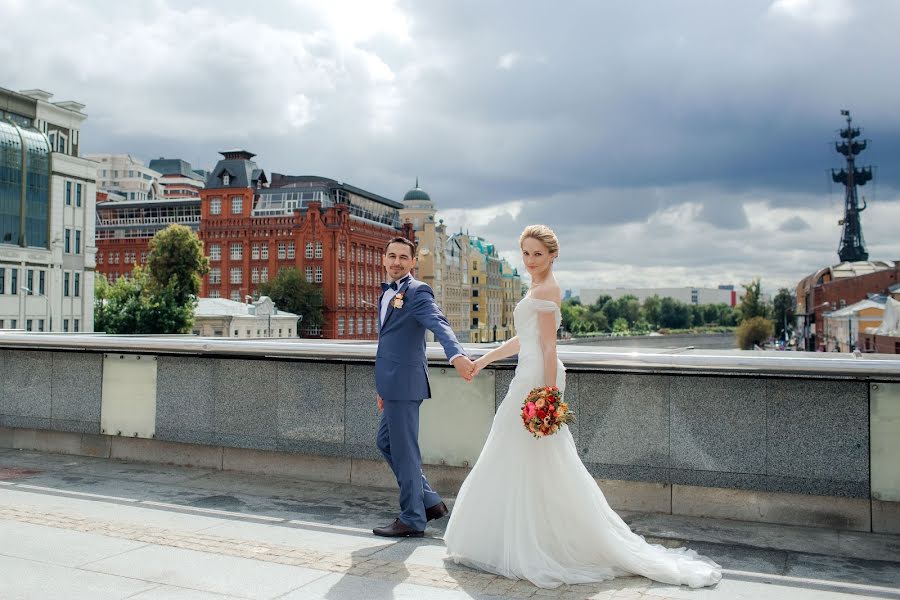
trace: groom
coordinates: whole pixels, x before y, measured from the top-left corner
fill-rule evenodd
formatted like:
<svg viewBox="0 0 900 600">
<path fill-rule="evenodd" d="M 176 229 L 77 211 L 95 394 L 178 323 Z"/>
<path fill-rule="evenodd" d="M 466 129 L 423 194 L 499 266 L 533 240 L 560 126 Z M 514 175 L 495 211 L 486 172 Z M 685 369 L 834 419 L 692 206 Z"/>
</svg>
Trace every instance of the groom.
<svg viewBox="0 0 900 600">
<path fill-rule="evenodd" d="M 412 278 L 409 272 L 416 266 L 415 245 L 404 237 L 395 237 L 386 246 L 383 262 L 390 284 L 382 284 L 383 292 L 379 300 L 380 316 L 379 338 L 375 364 L 376 400 L 382 415 L 377 436 L 377 445 L 396 477 L 400 490 L 401 515 L 392 523 L 372 530 L 375 535 L 387 537 L 422 537 L 428 521 L 446 516 L 449 512 L 439 495 L 432 490 L 421 468 L 421 456 L 418 442 L 419 408 L 423 400 L 430 397 L 425 348 L 425 329 L 431 330 L 442 346 L 447 357 L 462 377 L 468 381 L 473 377 L 474 363 L 467 357 L 443 314 L 435 303 L 433 291 L 428 285 Z"/>
</svg>

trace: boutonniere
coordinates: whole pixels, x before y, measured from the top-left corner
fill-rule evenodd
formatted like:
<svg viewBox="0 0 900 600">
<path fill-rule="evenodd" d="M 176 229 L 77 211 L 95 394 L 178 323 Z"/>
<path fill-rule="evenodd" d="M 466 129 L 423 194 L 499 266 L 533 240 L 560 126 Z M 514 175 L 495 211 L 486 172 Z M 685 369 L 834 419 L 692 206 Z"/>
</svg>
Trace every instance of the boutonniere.
<svg viewBox="0 0 900 600">
<path fill-rule="evenodd" d="M 392 300 L 392 304 L 393 308 L 397 309 L 401 309 L 403 306 L 403 301 L 404 293 L 397 293 Z"/>
</svg>

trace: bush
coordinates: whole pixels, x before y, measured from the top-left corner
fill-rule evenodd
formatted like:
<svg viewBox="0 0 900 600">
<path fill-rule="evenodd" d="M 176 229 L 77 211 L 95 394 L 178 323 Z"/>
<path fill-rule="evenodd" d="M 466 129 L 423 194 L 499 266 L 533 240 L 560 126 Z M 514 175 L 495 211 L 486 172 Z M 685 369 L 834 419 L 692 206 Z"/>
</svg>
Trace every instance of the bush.
<svg viewBox="0 0 900 600">
<path fill-rule="evenodd" d="M 744 350 L 752 349 L 756 345 L 761 345 L 774 336 L 774 324 L 770 320 L 760 316 L 745 319 L 738 327 L 736 333 L 737 341 L 740 348 Z"/>
</svg>

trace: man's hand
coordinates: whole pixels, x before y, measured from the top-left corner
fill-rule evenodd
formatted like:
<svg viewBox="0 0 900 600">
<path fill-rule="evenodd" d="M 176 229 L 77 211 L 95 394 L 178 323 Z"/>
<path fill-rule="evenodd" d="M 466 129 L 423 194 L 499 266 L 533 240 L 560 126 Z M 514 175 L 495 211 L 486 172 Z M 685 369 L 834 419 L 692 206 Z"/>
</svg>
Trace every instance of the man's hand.
<svg viewBox="0 0 900 600">
<path fill-rule="evenodd" d="M 380 395 L 376 393 L 376 401 L 379 411 L 383 412 L 384 408 L 384 401 Z"/>
<path fill-rule="evenodd" d="M 475 364 L 466 356 L 459 356 L 454 359 L 453 365 L 461 377 L 467 381 L 471 381 L 474 375 Z"/>
</svg>

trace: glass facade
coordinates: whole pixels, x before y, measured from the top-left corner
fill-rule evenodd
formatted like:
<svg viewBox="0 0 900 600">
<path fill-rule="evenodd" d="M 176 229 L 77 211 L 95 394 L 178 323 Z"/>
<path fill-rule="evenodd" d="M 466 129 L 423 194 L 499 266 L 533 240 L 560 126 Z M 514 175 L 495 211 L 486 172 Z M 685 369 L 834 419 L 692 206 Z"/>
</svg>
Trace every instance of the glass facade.
<svg viewBox="0 0 900 600">
<path fill-rule="evenodd" d="M 0 243 L 24 246 L 49 248 L 50 166 L 50 148 L 46 138 L 39 131 L 19 128 L 8 122 L 0 122 Z M 25 190 L 24 207 L 22 197 L 23 185 Z M 21 224 L 24 212 L 24 230 Z M 25 150 L 23 165 L 23 141 Z"/>
</svg>

